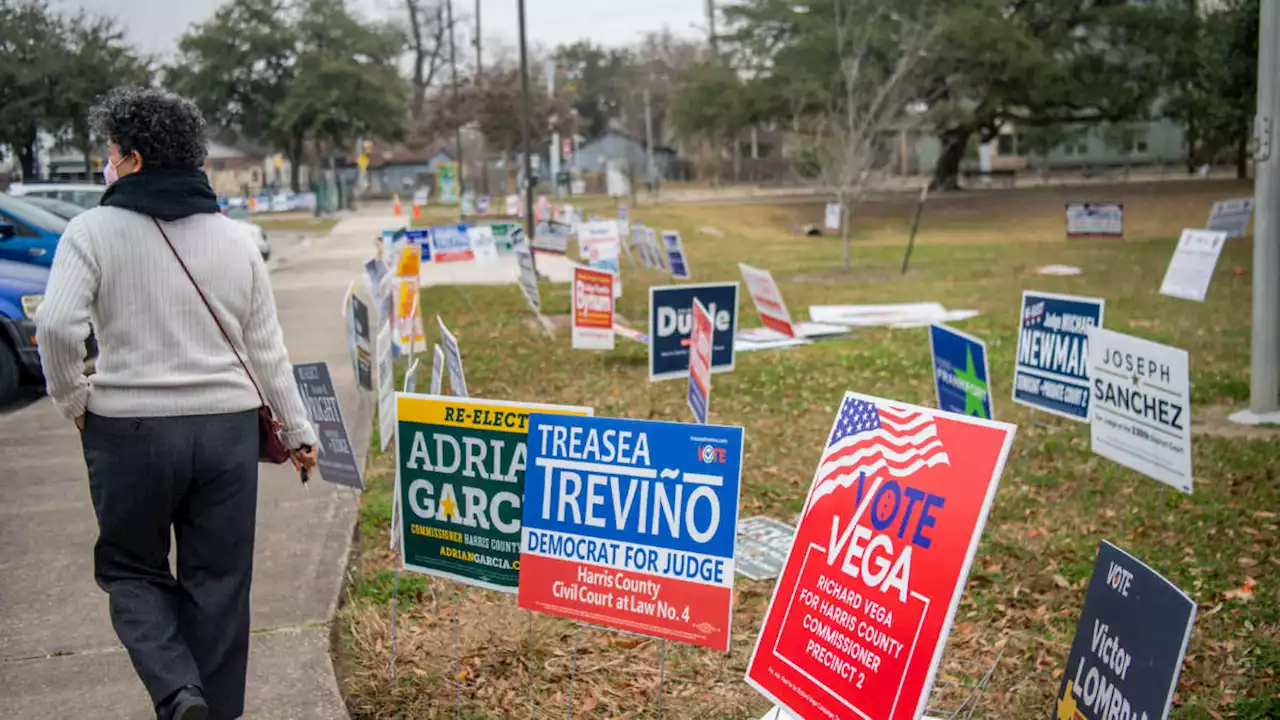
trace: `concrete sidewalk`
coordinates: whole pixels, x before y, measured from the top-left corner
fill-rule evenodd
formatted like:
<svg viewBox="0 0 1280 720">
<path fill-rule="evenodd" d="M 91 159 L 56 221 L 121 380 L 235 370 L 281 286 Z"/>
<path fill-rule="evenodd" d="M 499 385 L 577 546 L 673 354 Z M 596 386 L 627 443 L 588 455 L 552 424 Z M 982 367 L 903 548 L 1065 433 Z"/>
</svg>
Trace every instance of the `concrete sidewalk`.
<svg viewBox="0 0 1280 720">
<path fill-rule="evenodd" d="M 7 718 L 154 718 L 154 711 L 110 625 L 106 598 L 92 578 L 92 549 L 97 532 L 79 443 L 73 426 L 59 417 L 48 400 L 39 396 L 23 406 L 0 409 L 0 615 L 0 714 Z M 323 720 L 348 717 L 335 680 L 329 653 L 330 623 L 341 591 L 356 513 L 356 493 L 315 480 L 305 492 L 290 467 L 262 467 L 253 595 L 253 638 L 246 718 Z M 273 271 L 273 286 L 293 362 L 328 361 L 357 448 L 368 448 L 369 422 L 361 413 L 345 342 L 345 325 L 340 313 L 343 294 L 373 245 L 364 234 L 337 233 L 308 240 L 285 252 Z"/>
</svg>

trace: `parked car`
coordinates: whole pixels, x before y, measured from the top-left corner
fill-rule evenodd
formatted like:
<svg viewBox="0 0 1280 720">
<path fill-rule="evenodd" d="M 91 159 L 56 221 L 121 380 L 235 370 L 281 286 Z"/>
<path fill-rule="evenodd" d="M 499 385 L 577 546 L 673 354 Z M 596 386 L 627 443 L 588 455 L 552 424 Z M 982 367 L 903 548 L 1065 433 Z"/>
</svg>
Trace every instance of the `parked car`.
<svg viewBox="0 0 1280 720">
<path fill-rule="evenodd" d="M 30 204 L 48 211 L 68 221 L 78 215 L 86 211 L 84 207 L 65 201 L 49 197 L 31 195 L 22 197 L 23 201 Z"/>
<path fill-rule="evenodd" d="M 35 184 L 13 183 L 9 189 L 9 194 L 67 220 L 75 215 L 71 213 L 71 206 L 77 206 L 83 210 L 99 206 L 102 194 L 106 191 L 106 186 L 90 184 Z M 244 219 L 248 216 L 247 210 L 241 215 L 224 208 L 222 213 L 255 228 L 255 241 L 264 260 L 270 259 L 270 247 L 265 230 L 259 226 Z M 43 264 L 50 264 L 53 260 L 50 252 L 48 262 Z"/>
<path fill-rule="evenodd" d="M 52 263 L 57 243 L 66 227 L 67 221 L 55 214 L 12 196 L 0 195 L 0 259 L 34 264 L 49 267 Z"/>
<path fill-rule="evenodd" d="M 57 199 L 88 209 L 98 205 L 102 195 L 106 191 L 106 186 L 88 183 L 77 184 L 45 183 L 30 184 L 24 183 L 12 183 L 8 190 L 9 194 L 19 197 L 37 197 Z"/>
<path fill-rule="evenodd" d="M 34 317 L 36 309 L 42 300 L 50 272 L 47 268 L 24 262 L 0 260 L 0 406 L 12 399 L 24 379 L 33 380 L 42 377 L 40 360 L 36 343 Z"/>
</svg>

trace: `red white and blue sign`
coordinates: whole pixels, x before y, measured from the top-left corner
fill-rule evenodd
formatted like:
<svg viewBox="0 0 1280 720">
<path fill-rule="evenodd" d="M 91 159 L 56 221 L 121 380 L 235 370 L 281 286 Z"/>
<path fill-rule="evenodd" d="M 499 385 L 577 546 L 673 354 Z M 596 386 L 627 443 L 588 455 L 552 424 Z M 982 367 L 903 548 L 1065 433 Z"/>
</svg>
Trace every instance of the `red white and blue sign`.
<svg viewBox="0 0 1280 720">
<path fill-rule="evenodd" d="M 1102 299 L 1025 291 L 1023 295 L 1012 399 L 1017 403 L 1083 422 L 1088 422 L 1089 396 L 1089 351 L 1088 328 L 1102 327 L 1105 303 Z"/>
<path fill-rule="evenodd" d="M 530 415 L 518 602 L 520 607 L 596 625 L 728 651 L 733 598 L 734 554 L 744 437 L 742 428 L 609 418 L 583 418 L 535 413 Z"/>
<path fill-rule="evenodd" d="M 420 251 L 420 258 L 422 262 L 430 262 L 432 258 L 431 231 L 428 229 L 411 229 L 405 231 L 405 237 L 409 244 L 419 247 Z"/>
<path fill-rule="evenodd" d="M 668 259 L 672 277 L 678 279 L 690 279 L 690 274 L 685 254 L 679 232 L 672 231 L 663 231 L 662 238 L 664 247 Z"/>
<path fill-rule="evenodd" d="M 431 234 L 435 262 L 466 261 L 472 260 L 474 256 L 470 236 L 467 231 L 468 225 L 452 225 L 448 226 L 438 226 L 431 228 Z"/>
<path fill-rule="evenodd" d="M 797 717 L 870 720 L 915 720 L 923 712 L 1015 431 L 1014 426 L 846 392 L 826 443 L 786 562 L 748 665 L 747 682 Z"/>
<path fill-rule="evenodd" d="M 985 343 L 980 339 L 941 324 L 930 325 L 930 341 L 938 408 L 945 411 L 989 419 L 993 418 L 990 388 L 990 376 Z"/>
<path fill-rule="evenodd" d="M 649 295 L 649 381 L 655 381 L 686 377 L 689 369 L 690 346 L 693 327 L 692 306 L 695 301 L 702 303 L 711 317 L 714 329 L 711 358 L 711 372 L 731 372 L 735 368 L 734 337 L 737 332 L 738 302 L 739 288 L 736 282 L 724 283 L 675 285 L 656 287 L 651 285 Z"/>
<path fill-rule="evenodd" d="M 706 423 L 708 418 L 711 383 L 711 361 L 714 326 L 710 312 L 695 298 L 692 309 L 692 322 L 693 326 L 690 345 L 688 389 L 687 401 L 697 423 Z"/>
</svg>

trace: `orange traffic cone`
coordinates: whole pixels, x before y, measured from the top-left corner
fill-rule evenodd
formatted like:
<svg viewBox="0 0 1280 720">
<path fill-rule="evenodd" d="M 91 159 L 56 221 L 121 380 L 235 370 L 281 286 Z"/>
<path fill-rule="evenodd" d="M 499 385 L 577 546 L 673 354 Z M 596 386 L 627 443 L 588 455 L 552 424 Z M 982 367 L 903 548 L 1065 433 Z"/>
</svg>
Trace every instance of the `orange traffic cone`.
<svg viewBox="0 0 1280 720">
<path fill-rule="evenodd" d="M 394 215 L 399 218 L 402 214 L 402 210 L 398 192 L 393 192 L 393 203 Z"/>
<path fill-rule="evenodd" d="M 419 202 L 415 201 L 413 203 L 413 219 L 421 219 L 421 207 Z"/>
</svg>

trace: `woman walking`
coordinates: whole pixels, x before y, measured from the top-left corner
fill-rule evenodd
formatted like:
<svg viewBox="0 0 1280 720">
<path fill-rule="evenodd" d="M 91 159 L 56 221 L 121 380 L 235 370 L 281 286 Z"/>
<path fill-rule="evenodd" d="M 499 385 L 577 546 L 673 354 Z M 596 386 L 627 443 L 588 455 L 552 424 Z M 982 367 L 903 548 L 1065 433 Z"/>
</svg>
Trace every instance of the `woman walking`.
<svg viewBox="0 0 1280 720">
<path fill-rule="evenodd" d="M 108 140 L 109 160 L 103 171 L 109 186 L 99 206 L 72 219 L 58 245 L 44 301 L 36 313 L 37 335 L 48 391 L 59 411 L 79 427 L 100 534 L 94 550 L 95 580 L 108 595 L 111 620 L 162 720 L 230 720 L 243 714 L 250 622 L 250 597 L 260 441 L 259 408 L 267 404 L 283 424 L 282 440 L 297 468 L 315 466 L 314 435 L 294 380 L 267 271 L 247 227 L 219 214 L 215 195 L 201 169 L 206 156 L 205 122 L 192 102 L 155 89 L 117 89 L 92 112 L 94 129 Z M 92 325 L 100 348 L 94 375 L 84 376 L 84 347 Z M 169 572 L 170 528 L 177 543 L 176 578 Z"/>
</svg>

